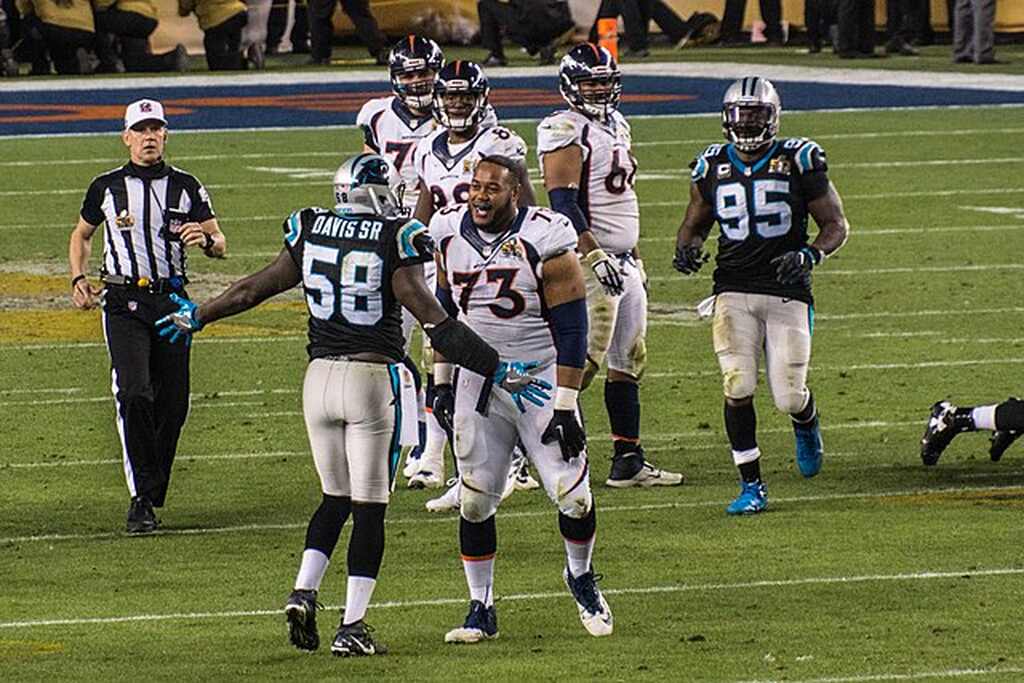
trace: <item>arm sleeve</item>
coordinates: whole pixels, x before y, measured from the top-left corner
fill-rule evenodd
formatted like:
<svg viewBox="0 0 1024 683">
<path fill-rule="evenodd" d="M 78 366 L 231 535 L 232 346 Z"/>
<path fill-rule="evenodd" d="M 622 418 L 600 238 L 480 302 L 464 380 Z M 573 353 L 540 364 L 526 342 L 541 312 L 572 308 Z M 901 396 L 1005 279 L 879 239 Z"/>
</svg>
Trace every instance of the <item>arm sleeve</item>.
<svg viewBox="0 0 1024 683">
<path fill-rule="evenodd" d="M 827 159 L 824 151 L 814 140 L 807 140 L 797 151 L 794 155 L 794 160 L 802 195 L 806 200 L 811 201 L 824 195 L 828 191 L 829 185 Z"/>
<path fill-rule="evenodd" d="M 80 213 L 81 218 L 91 225 L 95 226 L 99 225 L 105 220 L 105 216 L 102 210 L 102 204 L 105 191 L 105 185 L 98 179 L 94 179 L 87 190 Z"/>
<path fill-rule="evenodd" d="M 557 354 L 557 364 L 561 366 L 582 368 L 585 363 L 587 352 L 588 321 L 585 299 L 581 298 L 552 307 L 548 313 L 549 325 L 553 336 Z"/>
<path fill-rule="evenodd" d="M 555 188 L 548 193 L 551 208 L 569 219 L 577 234 L 591 229 L 578 202 L 578 190 L 574 188 Z"/>
</svg>

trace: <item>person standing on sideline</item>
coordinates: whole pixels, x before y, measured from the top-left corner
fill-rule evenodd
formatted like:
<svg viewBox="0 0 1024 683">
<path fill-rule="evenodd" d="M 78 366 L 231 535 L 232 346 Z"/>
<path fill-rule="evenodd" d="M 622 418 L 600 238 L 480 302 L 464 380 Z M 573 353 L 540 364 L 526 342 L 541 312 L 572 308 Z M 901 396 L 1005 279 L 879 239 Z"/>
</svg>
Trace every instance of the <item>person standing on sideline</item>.
<svg viewBox="0 0 1024 683">
<path fill-rule="evenodd" d="M 994 26 L 996 7 L 996 0 L 956 0 L 952 22 L 953 28 L 953 63 L 997 64 L 994 51 Z"/>
<path fill-rule="evenodd" d="M 702 248 L 715 221 L 720 228 L 712 297 L 698 307 L 702 316 L 713 315 L 713 344 L 722 371 L 725 427 L 742 484 L 740 494 L 725 510 L 731 515 L 760 514 L 769 503 L 762 479 L 753 400 L 761 358 L 776 408 L 790 416 L 796 440 L 796 462 L 803 477 L 817 476 L 822 464 L 823 448 L 815 400 L 807 384 L 814 314 L 810 272 L 845 243 L 849 229 L 840 197 L 828 177 L 823 148 L 809 138 L 777 138 L 782 103 L 770 80 L 749 76 L 731 83 L 723 98 L 722 129 L 728 144 L 712 144 L 691 163 L 690 201 L 678 232 L 674 268 L 685 275 L 695 274 L 708 258 Z M 819 229 L 813 242 L 808 239 L 808 218 L 812 216 Z"/>
<path fill-rule="evenodd" d="M 383 66 L 388 64 L 387 37 L 381 32 L 369 6 L 369 0 L 340 0 L 343 12 L 349 17 L 355 28 L 356 35 L 367 45 L 367 49 L 378 65 Z M 308 14 L 311 45 L 311 54 L 310 63 L 316 65 L 330 65 L 331 61 L 333 30 L 332 16 L 339 0 L 309 0 Z"/>
<path fill-rule="evenodd" d="M 153 508 L 164 506 L 178 439 L 189 409 L 189 346 L 169 344 L 157 335 L 152 323 L 177 308 L 170 295 L 185 292 L 187 250 L 192 249 L 211 257 L 223 257 L 227 245 L 213 211 L 209 195 L 197 178 L 164 162 L 164 151 L 168 134 L 163 105 L 156 101 L 144 98 L 126 106 L 122 139 L 129 152 L 129 163 L 94 178 L 86 193 L 78 221 L 70 237 L 69 258 L 73 304 L 80 309 L 92 309 L 101 301 L 103 328 L 111 362 L 112 384 L 125 473 L 131 499 L 126 526 L 128 533 L 152 533 L 159 524 Z M 100 224 L 105 224 L 103 263 L 99 275 L 106 288 L 100 292 L 87 278 L 93 236 Z"/>
<path fill-rule="evenodd" d="M 421 265 L 434 259 L 434 248 L 425 225 L 405 213 L 393 188 L 398 177 L 389 161 L 376 154 L 362 153 L 344 162 L 334 175 L 334 209 L 313 207 L 296 210 L 283 222 L 284 244 L 276 259 L 263 269 L 232 284 L 226 291 L 201 305 L 176 297 L 180 310 L 158 321 L 163 336 L 188 338 L 212 322 L 251 309 L 272 296 L 302 284 L 308 308 L 309 363 L 303 388 L 303 410 L 313 457 L 321 483 L 322 502 L 310 520 L 300 567 L 285 608 L 291 643 L 300 650 L 315 651 L 320 643 L 316 622 L 318 592 L 343 527 L 351 515 L 353 526 L 347 554 L 348 576 L 345 607 L 330 650 L 339 657 L 383 654 L 387 648 L 373 638 L 364 618 L 375 587 L 384 552 L 386 509 L 394 483 L 401 445 L 416 441 L 414 382 L 405 363 L 400 309 L 405 305 L 423 325 L 435 347 L 463 368 L 484 378 L 485 387 L 472 395 L 476 411 L 506 400 L 544 405 L 551 386 L 526 374 L 540 363 L 500 362 L 499 352 L 464 324 L 450 317 L 427 287 Z M 506 391 L 491 394 L 494 384 Z"/>
</svg>

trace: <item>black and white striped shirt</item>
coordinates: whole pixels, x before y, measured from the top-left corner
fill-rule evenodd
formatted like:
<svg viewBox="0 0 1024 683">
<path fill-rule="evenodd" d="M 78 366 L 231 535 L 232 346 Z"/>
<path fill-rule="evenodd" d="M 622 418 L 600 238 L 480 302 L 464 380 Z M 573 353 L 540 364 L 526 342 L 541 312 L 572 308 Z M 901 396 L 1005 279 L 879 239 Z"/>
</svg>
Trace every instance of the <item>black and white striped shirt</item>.
<svg viewBox="0 0 1024 683">
<path fill-rule="evenodd" d="M 94 178 L 86 194 L 81 211 L 81 218 L 94 227 L 105 222 L 104 255 L 104 272 L 133 278 L 163 279 L 186 274 L 186 253 L 182 241 L 167 238 L 169 233 L 163 228 L 173 222 L 203 222 L 215 217 L 209 195 L 197 178 L 181 170 L 161 162 L 155 166 L 145 167 L 130 163 Z"/>
</svg>

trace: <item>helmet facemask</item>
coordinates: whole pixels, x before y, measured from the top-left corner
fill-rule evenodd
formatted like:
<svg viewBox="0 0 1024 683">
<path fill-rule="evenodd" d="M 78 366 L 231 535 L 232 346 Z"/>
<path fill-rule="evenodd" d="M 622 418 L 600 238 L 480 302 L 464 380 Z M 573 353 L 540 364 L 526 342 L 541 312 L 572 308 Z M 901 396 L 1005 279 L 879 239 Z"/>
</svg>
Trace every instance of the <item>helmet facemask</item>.
<svg viewBox="0 0 1024 683">
<path fill-rule="evenodd" d="M 722 125 L 726 138 L 741 152 L 753 152 L 773 141 L 778 133 L 779 116 L 776 107 L 770 103 L 756 102 L 751 103 L 735 102 L 724 105 L 722 115 Z"/>
<path fill-rule="evenodd" d="M 587 115 L 606 121 L 618 107 L 622 91 L 621 76 L 617 70 L 612 70 L 607 67 L 598 66 L 591 69 L 594 74 L 583 77 L 562 76 L 561 90 L 563 97 L 571 106 Z"/>
<path fill-rule="evenodd" d="M 449 81 L 443 91 L 435 87 L 433 99 L 433 114 L 440 124 L 451 131 L 462 132 L 472 129 L 480 123 L 485 116 L 489 89 L 479 92 L 474 92 L 468 88 L 468 81 L 463 88 L 458 81 Z M 445 102 L 456 98 L 458 102 Z"/>
<path fill-rule="evenodd" d="M 392 71 L 391 76 L 392 90 L 405 107 L 413 111 L 425 113 L 430 111 L 432 106 L 436 72 L 426 67 L 398 72 Z"/>
<path fill-rule="evenodd" d="M 363 154 L 347 161 L 340 166 L 335 175 L 334 180 L 335 211 L 343 215 L 370 214 L 381 216 L 401 215 L 405 210 L 402 204 L 405 186 L 400 177 L 386 160 L 376 155 Z"/>
</svg>

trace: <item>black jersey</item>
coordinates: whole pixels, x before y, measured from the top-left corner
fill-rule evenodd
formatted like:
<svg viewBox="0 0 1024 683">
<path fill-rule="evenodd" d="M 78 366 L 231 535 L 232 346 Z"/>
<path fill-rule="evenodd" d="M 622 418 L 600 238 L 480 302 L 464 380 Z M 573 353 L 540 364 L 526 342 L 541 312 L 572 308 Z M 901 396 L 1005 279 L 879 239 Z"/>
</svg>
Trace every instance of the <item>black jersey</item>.
<svg viewBox="0 0 1024 683">
<path fill-rule="evenodd" d="M 343 216 L 328 209 L 312 207 L 297 211 L 284 221 L 285 245 L 300 270 L 309 314 L 307 347 L 310 359 L 327 356 L 374 352 L 385 354 L 397 362 L 404 358 L 404 341 L 401 328 L 401 308 L 392 290 L 391 278 L 397 268 L 419 264 L 433 260 L 433 247 L 426 225 L 407 217 L 385 217 L 368 214 Z"/>
<path fill-rule="evenodd" d="M 711 205 L 720 231 L 714 278 L 714 293 L 735 292 L 769 294 L 813 303 L 809 284 L 784 285 L 778 282 L 772 259 L 807 245 L 808 203 L 827 193 L 829 185 L 825 153 L 818 144 L 805 138 L 778 139 L 765 154 L 748 166 L 743 162 L 732 145 L 711 145 L 693 161 L 691 177 L 705 201 Z"/>
</svg>

